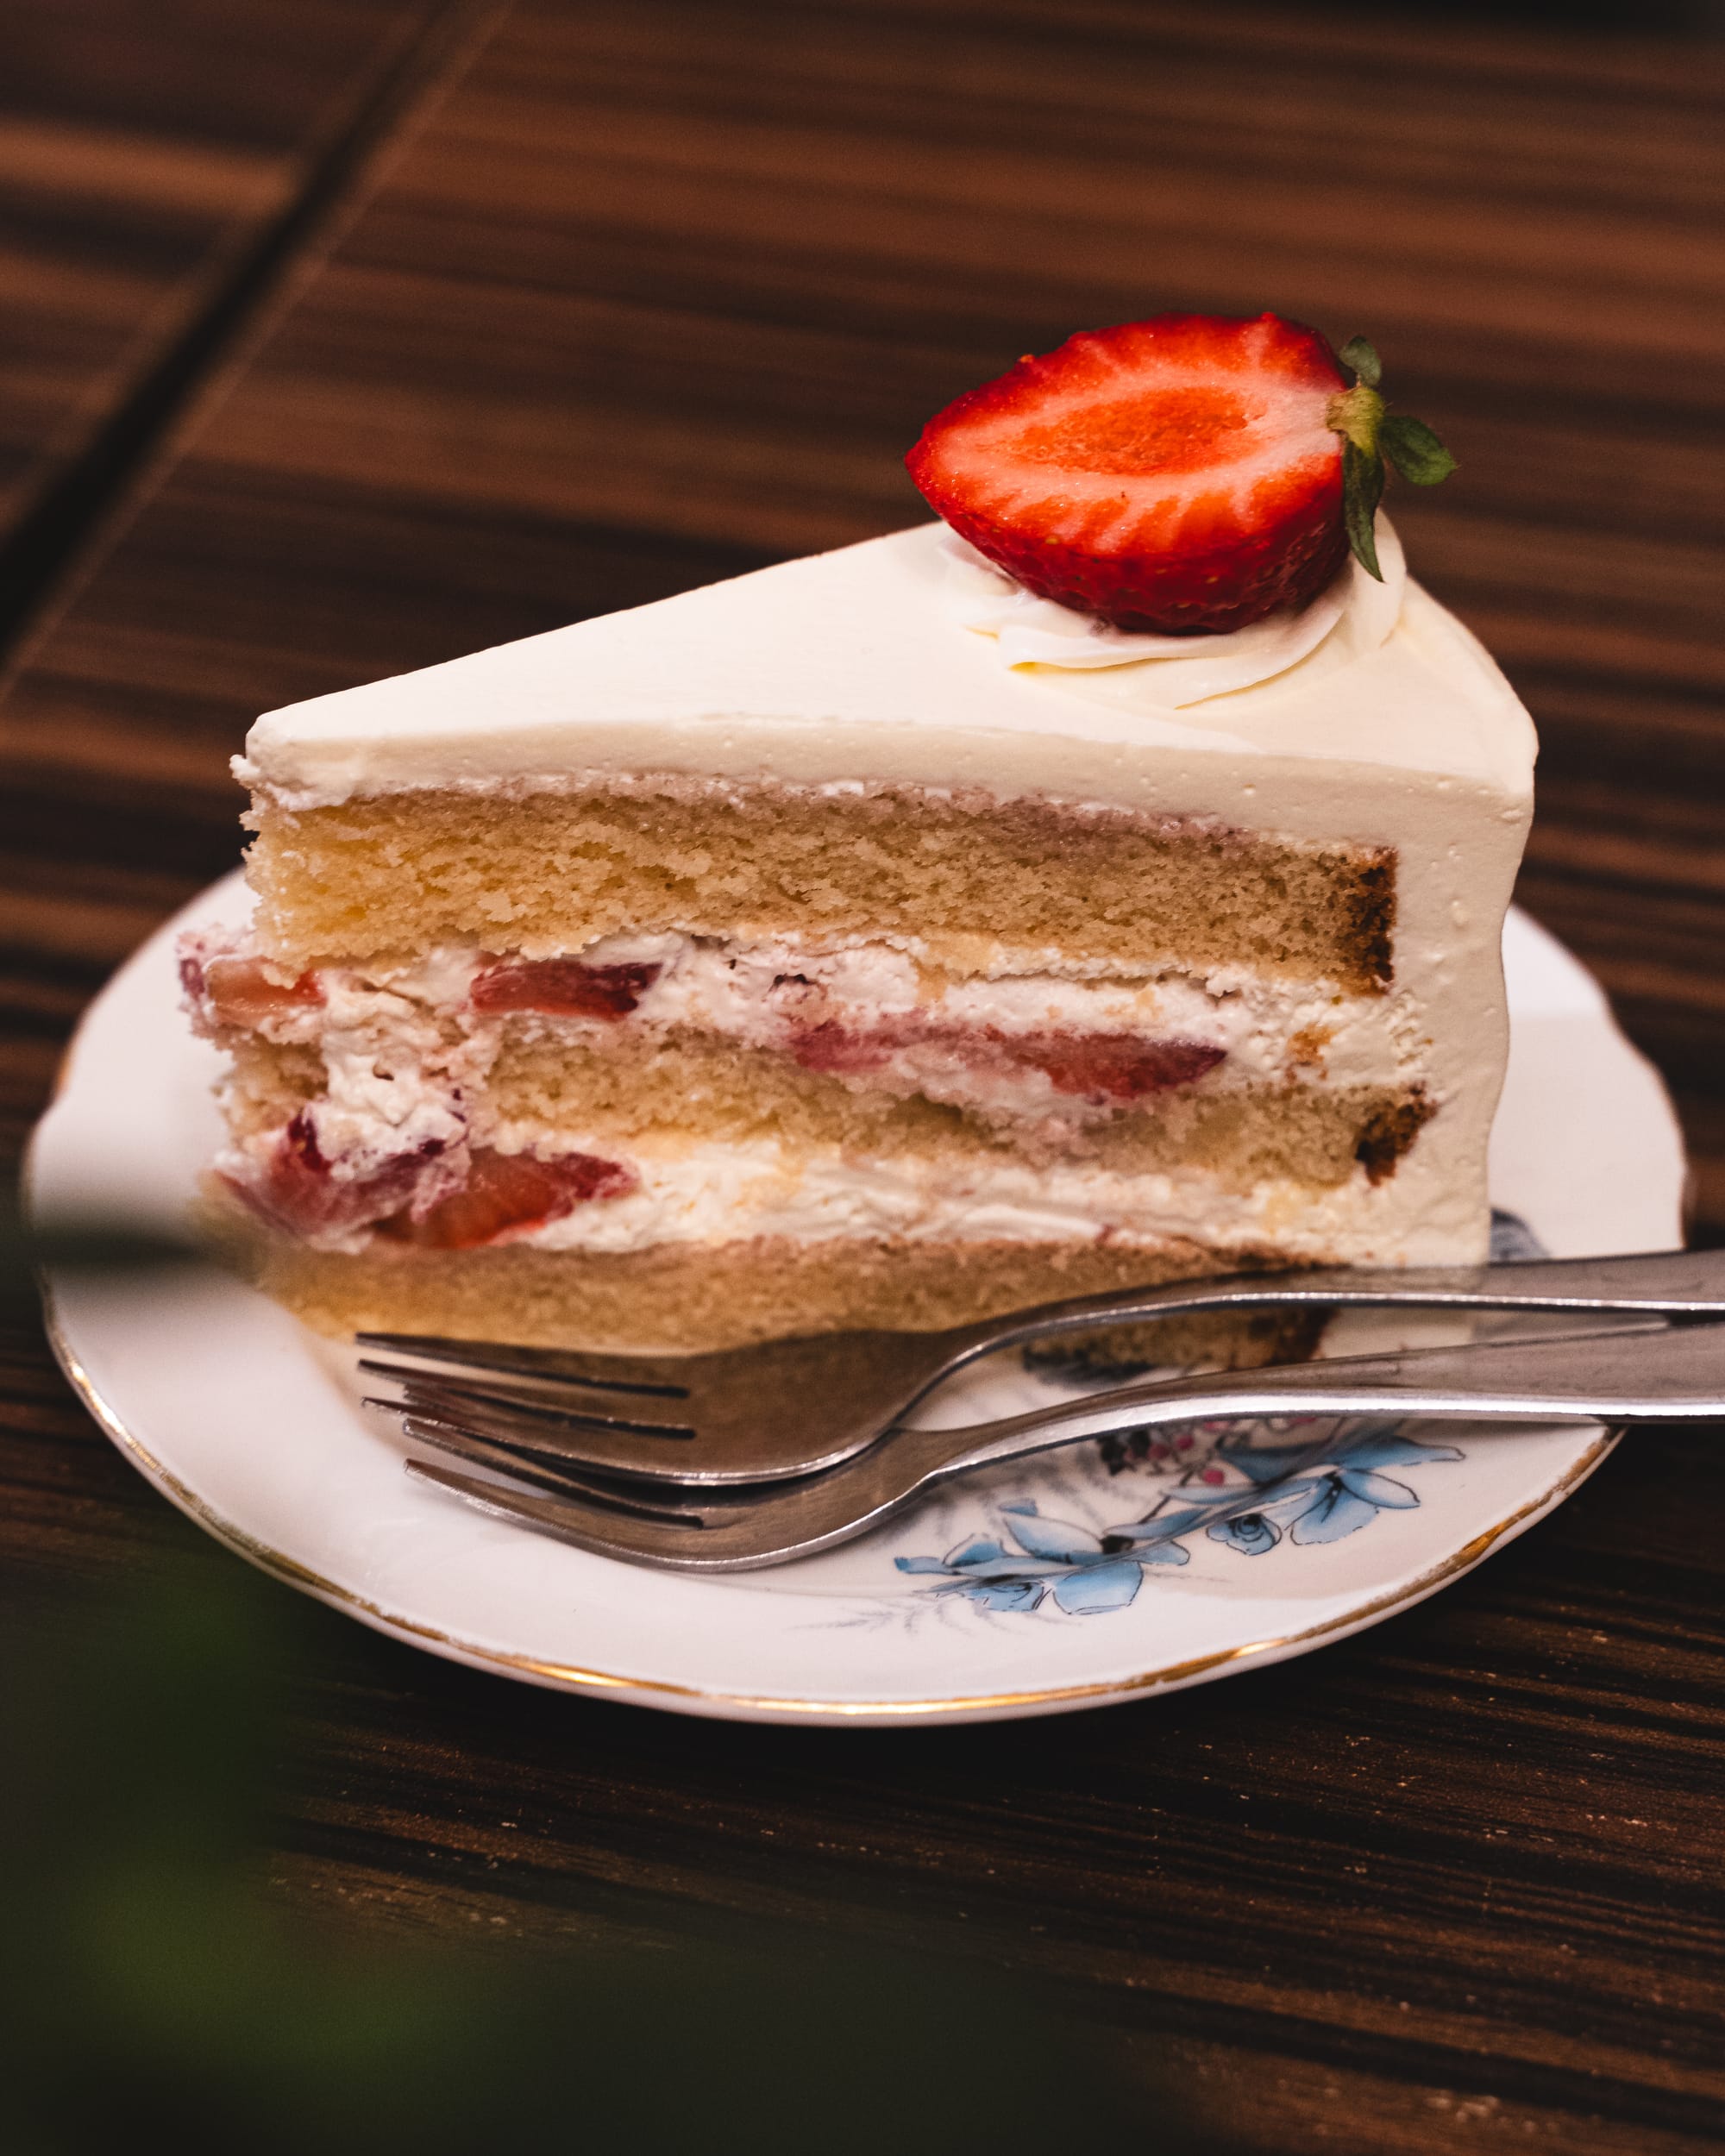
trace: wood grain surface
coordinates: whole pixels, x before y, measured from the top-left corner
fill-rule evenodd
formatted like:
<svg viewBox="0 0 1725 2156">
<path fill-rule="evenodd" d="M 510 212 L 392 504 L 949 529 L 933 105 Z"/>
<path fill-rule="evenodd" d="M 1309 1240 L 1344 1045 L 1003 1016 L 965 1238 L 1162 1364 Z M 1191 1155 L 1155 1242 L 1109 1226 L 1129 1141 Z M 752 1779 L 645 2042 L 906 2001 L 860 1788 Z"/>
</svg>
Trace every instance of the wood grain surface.
<svg viewBox="0 0 1725 2156">
<path fill-rule="evenodd" d="M 0 345 L 0 635 L 9 635 L 52 576 L 102 497 L 206 354 L 219 328 L 242 310 L 292 245 L 309 210 L 336 186 L 371 128 L 386 123 L 447 0 L 53 0 L 53 5 L 0 9 L 0 298 L 7 329 Z"/>
<path fill-rule="evenodd" d="M 1725 602 L 1719 570 L 1725 515 L 1725 60 L 1709 45 L 1113 0 L 637 0 L 626 9 L 523 1 L 444 23 L 436 65 L 207 364 L 146 471 L 89 518 L 80 555 L 20 642 L 0 717 L 4 1119 L 20 1142 L 80 1005 L 155 920 L 235 858 L 237 799 L 224 767 L 257 710 L 916 519 L 900 458 L 926 415 L 957 392 L 1076 328 L 1172 306 L 1285 312 L 1377 342 L 1394 394 L 1438 427 L 1463 465 L 1446 488 L 1393 505 L 1418 573 L 1489 642 L 1540 723 L 1540 801 L 1521 897 L 1591 964 L 1673 1087 L 1697 1163 L 1697 1234 L 1725 1240 Z M 283 1811 L 282 1891 L 405 1922 L 493 1921 L 529 1940 L 773 1916 L 1001 1961 L 1066 1987 L 1126 2042 L 1176 2047 L 1219 2148 L 1417 2152 L 1488 2143 L 1606 2152 L 1701 2150 L 1725 2134 L 1725 1828 L 1719 1802 L 1725 1751 L 1725 1486 L 1714 1440 L 1656 1432 L 1625 1451 L 1552 1522 L 1436 1602 L 1295 1667 L 1082 1719 L 909 1737 L 724 1729 L 535 1695 L 442 1666 L 327 1621 Z M 9 1363 L 7 1557 L 49 1583 L 190 1535 L 106 1451 L 28 1338 Z"/>
</svg>

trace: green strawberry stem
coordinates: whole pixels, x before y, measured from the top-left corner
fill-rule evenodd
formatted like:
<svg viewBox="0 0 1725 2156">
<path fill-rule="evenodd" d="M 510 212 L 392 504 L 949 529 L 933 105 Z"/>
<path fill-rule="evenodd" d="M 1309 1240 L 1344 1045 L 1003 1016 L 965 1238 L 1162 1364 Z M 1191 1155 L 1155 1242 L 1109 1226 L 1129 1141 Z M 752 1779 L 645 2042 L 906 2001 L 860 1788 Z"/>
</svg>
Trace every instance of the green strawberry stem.
<svg viewBox="0 0 1725 2156">
<path fill-rule="evenodd" d="M 1386 459 L 1402 478 L 1421 486 L 1439 484 L 1457 468 L 1456 461 L 1431 428 L 1410 416 L 1390 412 L 1380 391 L 1381 363 L 1373 346 L 1358 335 L 1344 345 L 1339 359 L 1353 379 L 1351 387 L 1330 398 L 1326 423 L 1343 436 L 1344 515 L 1352 552 L 1371 575 L 1383 581 L 1375 544 L 1375 513 L 1383 489 Z"/>
</svg>

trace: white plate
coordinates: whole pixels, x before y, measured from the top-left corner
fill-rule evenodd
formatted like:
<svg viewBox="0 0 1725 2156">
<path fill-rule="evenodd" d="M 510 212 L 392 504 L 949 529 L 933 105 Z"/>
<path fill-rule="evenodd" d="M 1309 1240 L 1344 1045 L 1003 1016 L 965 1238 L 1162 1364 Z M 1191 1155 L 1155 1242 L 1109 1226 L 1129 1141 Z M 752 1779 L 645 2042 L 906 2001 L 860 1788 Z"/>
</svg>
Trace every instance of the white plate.
<svg viewBox="0 0 1725 2156">
<path fill-rule="evenodd" d="M 962 1485 L 870 1538 L 791 1567 L 715 1578 L 675 1577 L 611 1562 L 492 1520 L 405 1476 L 403 1445 L 360 1410 L 351 1354 L 315 1338 L 276 1306 L 212 1268 L 141 1288 L 70 1276 L 52 1283 L 50 1324 L 66 1374 L 127 1457 L 192 1519 L 257 1564 L 384 1632 L 449 1658 L 533 1683 L 688 1713 L 756 1720 L 877 1724 L 1011 1718 L 1132 1698 L 1288 1658 L 1358 1630 L 1433 1592 L 1554 1507 L 1609 1451 L 1609 1433 L 1571 1426 L 1492 1435 L 1433 1426 L 1345 1429 L 1333 1470 L 1220 1540 L 1198 1526 L 1151 1565 L 1107 1555 L 1106 1531 L 1238 1477 L 1211 1436 L 1112 1471 L 1094 1445 Z M 1673 1247 L 1680 1239 L 1681 1140 L 1658 1077 L 1615 1030 L 1600 992 L 1571 956 L 1522 916 L 1506 932 L 1515 1048 L 1491 1148 L 1493 1194 L 1558 1256 Z M 173 939 L 186 925 L 239 918 L 247 904 L 237 877 L 208 892 L 135 955 L 90 1010 L 32 1152 L 31 1200 L 44 1214 L 95 1203 L 179 1219 L 216 1138 L 214 1050 L 192 1038 L 179 1010 Z M 932 1420 L 969 1420 L 1031 1405 L 1048 1383 L 1000 1357 L 947 1388 Z"/>
</svg>

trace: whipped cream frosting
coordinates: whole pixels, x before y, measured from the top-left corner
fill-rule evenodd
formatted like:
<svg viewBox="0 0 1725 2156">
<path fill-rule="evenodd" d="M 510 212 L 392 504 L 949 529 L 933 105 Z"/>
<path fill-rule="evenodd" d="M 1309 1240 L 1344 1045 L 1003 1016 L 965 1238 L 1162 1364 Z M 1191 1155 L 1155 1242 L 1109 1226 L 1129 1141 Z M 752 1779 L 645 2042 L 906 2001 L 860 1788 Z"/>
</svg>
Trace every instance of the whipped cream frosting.
<svg viewBox="0 0 1725 2156">
<path fill-rule="evenodd" d="M 254 724 L 235 774 L 286 808 L 310 808 L 393 790 L 562 787 L 653 772 L 724 781 L 837 787 L 902 784 L 1013 798 L 1027 794 L 1166 816 L 1198 816 L 1316 839 L 1382 839 L 1388 810 L 1365 796 L 1420 791 L 1438 776 L 1526 799 L 1534 745 L 1527 715 L 1477 642 L 1409 578 L 1390 634 L 1349 606 L 1313 650 L 1270 679 L 1170 711 L 1156 666 L 1002 667 L 991 638 L 963 630 L 951 617 L 944 525 L 928 524 L 267 714 Z"/>
<path fill-rule="evenodd" d="M 1030 592 L 953 531 L 942 533 L 951 615 L 962 626 L 993 638 L 1000 663 L 1008 667 L 1044 667 L 1068 671 L 1132 667 L 1133 693 L 1147 705 L 1176 710 L 1268 682 L 1305 660 L 1341 627 L 1342 640 L 1355 655 L 1377 649 L 1389 638 L 1400 617 L 1407 577 L 1404 553 L 1387 518 L 1379 516 L 1376 531 L 1381 579 L 1372 577 L 1352 555 L 1332 584 L 1305 607 L 1284 609 L 1231 633 L 1176 636 L 1129 632 Z"/>
</svg>

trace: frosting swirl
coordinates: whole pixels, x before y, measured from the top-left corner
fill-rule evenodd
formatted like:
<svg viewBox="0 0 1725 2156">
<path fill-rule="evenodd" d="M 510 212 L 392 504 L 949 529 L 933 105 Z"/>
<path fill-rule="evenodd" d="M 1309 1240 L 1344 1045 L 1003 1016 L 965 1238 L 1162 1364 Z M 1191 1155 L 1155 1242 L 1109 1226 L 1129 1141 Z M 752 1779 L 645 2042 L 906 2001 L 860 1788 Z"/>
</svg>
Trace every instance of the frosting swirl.
<svg viewBox="0 0 1725 2156">
<path fill-rule="evenodd" d="M 1310 656 L 1334 637 L 1358 656 L 1382 646 L 1400 617 L 1407 578 L 1403 551 L 1388 518 L 1379 516 L 1376 531 L 1383 582 L 1372 578 L 1352 556 L 1330 586 L 1304 608 L 1278 611 L 1244 628 L 1221 634 L 1188 636 L 1131 633 L 1027 591 L 949 528 L 941 534 L 952 614 L 964 628 L 995 638 L 1000 661 L 1007 668 L 1049 667 L 1063 671 L 1132 668 L 1133 701 L 1176 710 L 1269 681 Z"/>
</svg>

